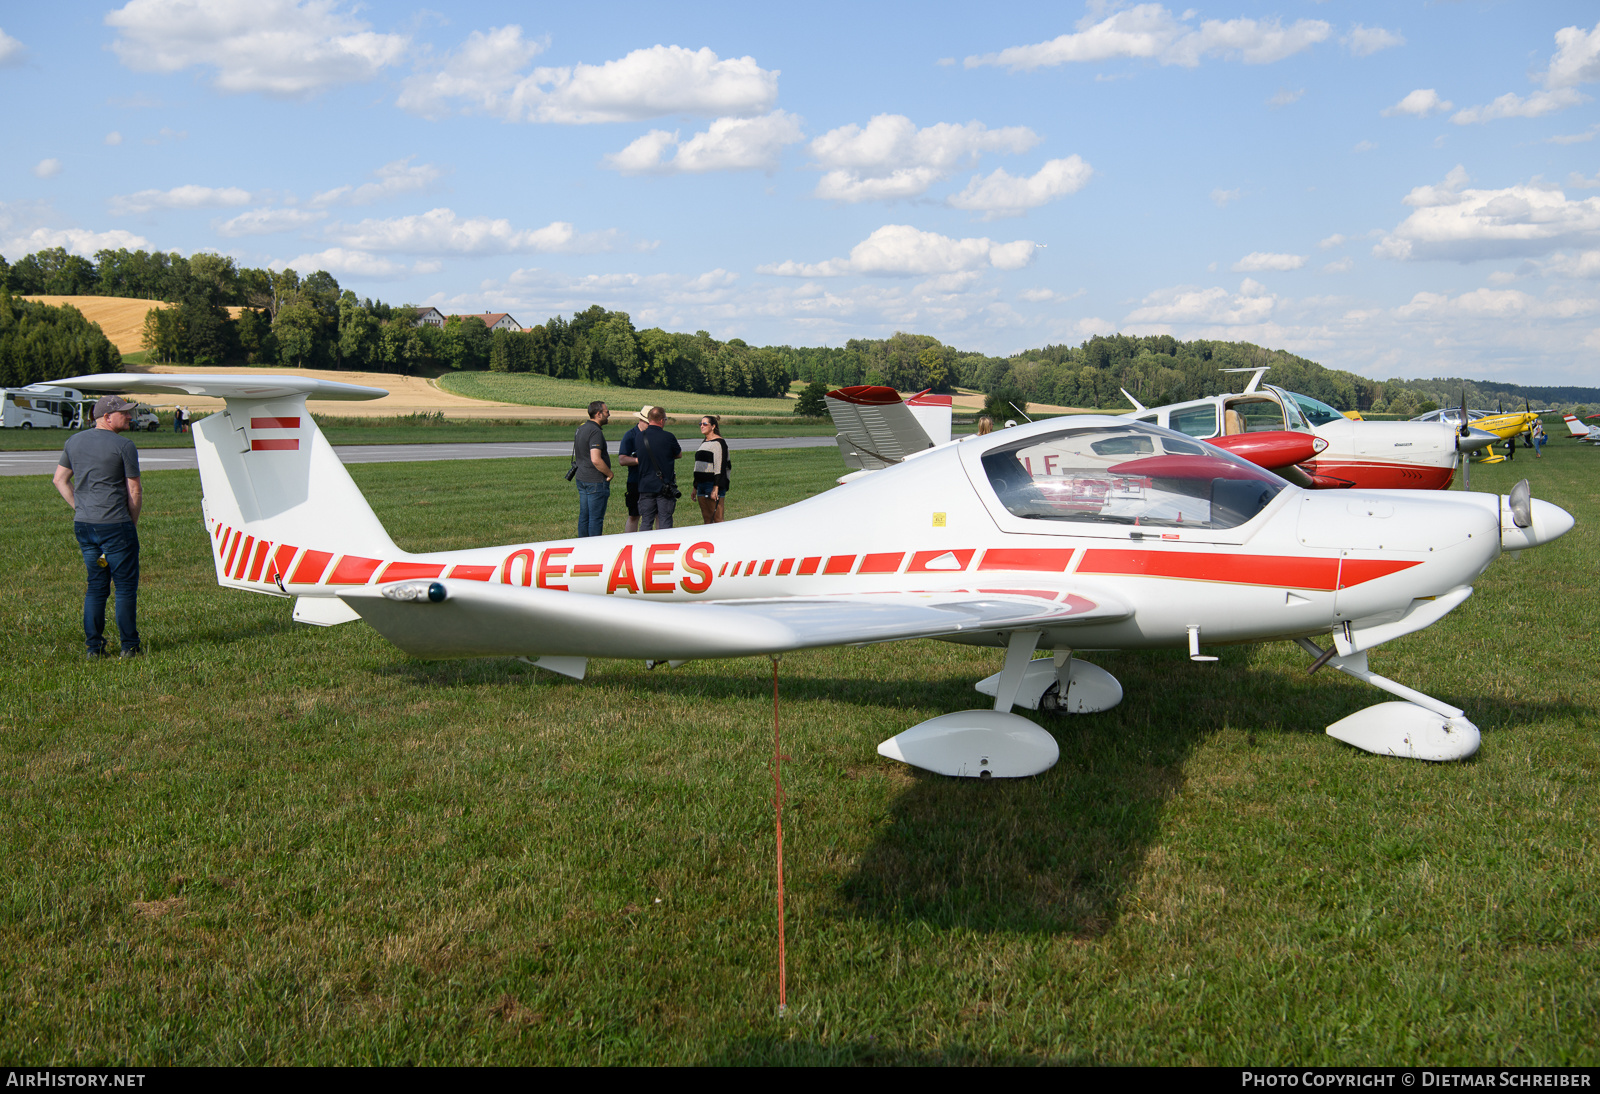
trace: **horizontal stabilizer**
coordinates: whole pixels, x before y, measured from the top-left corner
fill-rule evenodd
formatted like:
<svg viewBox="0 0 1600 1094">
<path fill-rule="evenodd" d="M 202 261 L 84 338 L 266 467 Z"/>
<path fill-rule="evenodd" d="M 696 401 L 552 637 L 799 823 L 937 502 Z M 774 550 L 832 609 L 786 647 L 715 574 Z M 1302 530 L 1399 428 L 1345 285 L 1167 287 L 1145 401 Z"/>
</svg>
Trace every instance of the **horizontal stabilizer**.
<svg viewBox="0 0 1600 1094">
<path fill-rule="evenodd" d="M 838 443 L 846 466 L 868 470 L 880 470 L 904 460 L 907 456 L 934 446 L 929 434 L 893 388 L 865 385 L 839 389 L 828 392 L 825 401 L 838 433 Z"/>
<path fill-rule="evenodd" d="M 280 399 L 301 395 L 320 400 L 367 400 L 380 398 L 389 394 L 387 390 L 308 377 L 272 375 L 138 374 L 99 374 L 54 381 L 55 385 L 72 387 L 87 391 L 127 392 L 203 396 L 254 401 Z"/>
<path fill-rule="evenodd" d="M 630 601 L 626 612 L 600 611 L 593 597 L 577 593 L 465 582 L 441 582 L 443 600 L 433 601 L 426 583 L 411 582 L 340 590 L 338 595 L 391 642 L 414 657 L 434 658 L 548 655 L 666 660 L 729 658 L 827 646 L 850 645 L 1006 630 L 1024 626 L 1042 628 L 1127 618 L 1131 610 L 1104 596 L 1069 595 L 1059 600 L 1021 593 L 908 593 L 797 597 L 775 600 L 679 602 Z"/>
</svg>

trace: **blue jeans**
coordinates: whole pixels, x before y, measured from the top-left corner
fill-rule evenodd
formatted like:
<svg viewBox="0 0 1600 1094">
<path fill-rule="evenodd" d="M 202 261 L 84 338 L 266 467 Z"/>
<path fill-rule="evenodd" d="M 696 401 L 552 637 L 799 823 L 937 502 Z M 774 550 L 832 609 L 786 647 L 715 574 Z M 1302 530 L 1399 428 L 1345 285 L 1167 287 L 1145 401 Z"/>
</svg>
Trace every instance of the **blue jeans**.
<svg viewBox="0 0 1600 1094">
<path fill-rule="evenodd" d="M 577 481 L 580 506 L 578 524 L 578 537 L 583 538 L 602 535 L 604 519 L 610 495 L 610 482 L 592 483 Z"/>
<path fill-rule="evenodd" d="M 136 620 L 138 583 L 140 574 L 139 547 L 136 525 L 132 522 L 97 524 L 74 521 L 74 531 L 86 564 L 87 588 L 84 602 L 83 625 L 88 650 L 93 653 L 104 652 L 105 605 L 114 582 L 116 589 L 115 615 L 123 651 L 141 648 Z M 108 565 L 101 567 L 98 560 L 103 553 Z"/>
</svg>

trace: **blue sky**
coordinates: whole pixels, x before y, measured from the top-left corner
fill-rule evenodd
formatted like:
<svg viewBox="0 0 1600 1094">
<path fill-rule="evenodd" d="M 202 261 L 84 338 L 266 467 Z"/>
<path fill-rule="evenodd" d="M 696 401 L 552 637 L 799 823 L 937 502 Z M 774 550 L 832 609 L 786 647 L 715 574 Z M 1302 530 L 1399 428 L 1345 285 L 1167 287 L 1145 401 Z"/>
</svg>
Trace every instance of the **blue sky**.
<svg viewBox="0 0 1600 1094">
<path fill-rule="evenodd" d="M 123 4 L 13 4 L 0 8 L 0 89 L 10 109 L 0 176 L 0 253 L 12 260 L 45 246 L 219 250 L 244 264 L 328 270 L 360 294 L 460 311 L 508 311 L 525 324 L 597 303 L 629 312 L 636 323 L 768 343 L 829 344 L 906 329 L 993 354 L 1116 331 L 1249 340 L 1375 377 L 1454 375 L 1528 383 L 1600 384 L 1600 26 L 1594 4 L 1354 3 L 1063 4 L 551 5 L 476 3 L 441 12 L 402 3 L 327 0 L 136 0 Z"/>
</svg>

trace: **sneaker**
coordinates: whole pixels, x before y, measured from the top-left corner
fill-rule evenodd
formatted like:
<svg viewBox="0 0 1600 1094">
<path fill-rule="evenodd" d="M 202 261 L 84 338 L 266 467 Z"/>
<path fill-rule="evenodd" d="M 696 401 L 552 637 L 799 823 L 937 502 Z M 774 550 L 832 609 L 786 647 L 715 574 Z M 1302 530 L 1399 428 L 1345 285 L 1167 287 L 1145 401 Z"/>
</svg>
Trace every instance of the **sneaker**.
<svg viewBox="0 0 1600 1094">
<path fill-rule="evenodd" d="M 120 659 L 127 660 L 142 656 L 142 649 L 138 647 L 120 650 Z"/>
<path fill-rule="evenodd" d="M 91 650 L 86 650 L 86 660 L 93 661 L 104 659 L 106 655 L 104 650 Z"/>
</svg>

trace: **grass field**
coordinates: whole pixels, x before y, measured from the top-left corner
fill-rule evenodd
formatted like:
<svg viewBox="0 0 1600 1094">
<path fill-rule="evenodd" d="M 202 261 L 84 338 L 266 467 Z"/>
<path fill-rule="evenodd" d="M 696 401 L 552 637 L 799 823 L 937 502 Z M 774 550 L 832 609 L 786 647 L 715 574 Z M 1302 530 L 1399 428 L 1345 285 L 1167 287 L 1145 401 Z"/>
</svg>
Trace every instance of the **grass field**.
<svg viewBox="0 0 1600 1094">
<path fill-rule="evenodd" d="M 1330 671 L 1307 677 L 1305 656 L 1284 644 L 1223 648 L 1220 664 L 1192 664 L 1181 651 L 1089 655 L 1123 680 L 1128 699 L 1108 714 L 1044 721 L 1062 744 L 1062 762 L 1034 780 L 976 782 L 921 775 L 875 755 L 876 742 L 926 717 L 982 704 L 971 683 L 998 668 L 998 653 L 928 642 L 789 655 L 782 661 L 790 1015 L 775 1018 L 770 666 L 757 658 L 646 672 L 639 662 L 595 662 L 581 684 L 511 661 L 431 663 L 408 659 L 359 623 L 321 630 L 291 624 L 288 603 L 214 587 L 192 472 L 147 476 L 141 625 L 150 654 L 139 662 L 84 664 L 77 621 L 83 577 L 66 510 L 43 477 L 0 479 L 0 561 L 8 589 L 0 632 L 0 845 L 9 864 L 0 900 L 0 1058 L 8 1064 L 1006 1063 L 1503 1064 L 1600 1062 L 1600 819 L 1594 580 L 1600 548 L 1597 452 L 1552 444 L 1543 460 L 1474 469 L 1474 485 L 1504 492 L 1520 475 L 1579 519 L 1564 540 L 1490 567 L 1473 597 L 1440 624 L 1374 652 L 1373 669 L 1465 708 L 1485 737 L 1471 762 L 1434 766 L 1363 755 L 1323 736 L 1323 725 L 1388 696 Z M 577 506 L 556 462 L 528 460 L 487 482 L 469 462 L 354 466 L 350 470 L 402 545 L 426 550 L 567 534 Z M 824 490 L 840 467 L 832 450 L 740 455 L 730 510 L 744 515 Z"/>
<path fill-rule="evenodd" d="M 376 418 L 316 417 L 320 428 L 334 445 L 460 443 L 571 440 L 577 425 L 572 421 L 461 419 L 419 413 L 411 416 Z M 739 419 L 724 426 L 723 435 L 734 438 L 749 437 L 833 436 L 836 432 L 830 419 L 799 419 L 792 417 Z M 71 433 L 67 430 L 0 430 L 0 451 L 59 450 Z M 140 449 L 193 448 L 193 433 L 173 434 L 170 415 L 162 414 L 162 428 L 154 433 L 128 433 Z M 700 442 L 696 419 L 669 420 L 668 427 L 688 449 Z M 606 431 L 613 447 L 632 424 L 632 415 L 615 417 Z"/>
<path fill-rule="evenodd" d="M 593 400 L 605 400 L 615 414 L 636 412 L 641 406 L 658 405 L 673 414 L 781 415 L 793 413 L 794 400 L 786 398 L 745 398 L 609 386 L 526 373 L 515 374 L 472 371 L 443 373 L 438 382 L 442 388 L 462 396 L 534 406 L 585 407 Z"/>
</svg>

